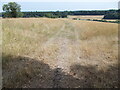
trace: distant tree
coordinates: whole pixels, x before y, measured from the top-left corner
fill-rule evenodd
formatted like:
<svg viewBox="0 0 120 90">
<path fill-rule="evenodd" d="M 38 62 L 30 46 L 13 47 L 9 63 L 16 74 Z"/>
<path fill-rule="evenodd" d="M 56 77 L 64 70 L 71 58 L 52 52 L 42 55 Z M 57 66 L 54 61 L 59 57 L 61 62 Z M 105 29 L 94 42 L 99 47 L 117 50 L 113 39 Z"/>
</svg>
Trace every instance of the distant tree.
<svg viewBox="0 0 120 90">
<path fill-rule="evenodd" d="M 21 6 L 15 2 L 9 2 L 8 4 L 4 4 L 2 8 L 3 8 L 3 11 L 5 11 L 4 16 L 5 17 L 14 17 L 12 18 L 22 17 L 23 15 L 23 13 L 21 11 Z"/>
</svg>

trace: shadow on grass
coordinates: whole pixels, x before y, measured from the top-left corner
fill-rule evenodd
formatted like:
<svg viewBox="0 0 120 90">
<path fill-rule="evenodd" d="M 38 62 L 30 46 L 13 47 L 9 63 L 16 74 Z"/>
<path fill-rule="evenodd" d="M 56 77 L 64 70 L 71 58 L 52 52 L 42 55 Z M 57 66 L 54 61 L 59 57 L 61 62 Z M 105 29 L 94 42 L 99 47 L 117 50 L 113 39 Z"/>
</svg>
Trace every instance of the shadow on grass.
<svg viewBox="0 0 120 90">
<path fill-rule="evenodd" d="M 3 88 L 84 88 L 105 87 L 118 87 L 118 72 L 117 74 L 118 68 L 116 67 L 109 67 L 109 69 L 108 70 L 104 72 L 102 71 L 98 71 L 95 66 L 89 66 L 87 67 L 79 65 L 75 65 L 71 66 L 71 75 L 67 74 L 64 72 L 63 72 L 61 68 L 51 69 L 48 64 L 45 64 L 44 62 L 34 59 L 28 57 L 24 57 L 18 56 L 20 57 L 9 55 L 4 55 L 3 53 Z"/>
<path fill-rule="evenodd" d="M 71 72 L 78 77 L 81 82 L 81 86 L 84 87 L 89 87 L 94 88 L 92 87 L 97 88 L 118 88 L 119 84 L 118 86 L 119 83 L 118 78 L 119 80 L 118 73 L 118 65 L 110 66 L 109 67 L 107 70 L 98 70 L 97 67 L 99 66 L 84 66 L 78 65 L 74 65 L 72 66 L 71 67 Z"/>
</svg>

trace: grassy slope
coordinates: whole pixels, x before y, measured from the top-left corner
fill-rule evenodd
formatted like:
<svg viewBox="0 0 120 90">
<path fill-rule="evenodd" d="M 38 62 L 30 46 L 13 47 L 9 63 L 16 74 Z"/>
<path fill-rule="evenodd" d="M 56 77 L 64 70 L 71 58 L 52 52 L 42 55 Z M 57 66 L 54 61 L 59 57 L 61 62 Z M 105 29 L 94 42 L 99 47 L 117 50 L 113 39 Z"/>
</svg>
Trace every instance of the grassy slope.
<svg viewBox="0 0 120 90">
<path fill-rule="evenodd" d="M 99 22 L 83 21 L 77 21 L 66 19 L 61 19 L 33 18 L 29 18 L 24 19 L 20 18 L 21 19 L 4 19 L 2 23 L 3 23 L 3 78 L 4 76 L 3 83 L 3 87 L 117 87 L 117 79 L 118 79 L 117 75 L 118 68 L 117 70 L 118 58 L 118 25 L 116 24 Z M 54 77 L 59 77 L 60 74 L 60 80 Z M 56 74 L 57 71 L 57 76 Z"/>
</svg>

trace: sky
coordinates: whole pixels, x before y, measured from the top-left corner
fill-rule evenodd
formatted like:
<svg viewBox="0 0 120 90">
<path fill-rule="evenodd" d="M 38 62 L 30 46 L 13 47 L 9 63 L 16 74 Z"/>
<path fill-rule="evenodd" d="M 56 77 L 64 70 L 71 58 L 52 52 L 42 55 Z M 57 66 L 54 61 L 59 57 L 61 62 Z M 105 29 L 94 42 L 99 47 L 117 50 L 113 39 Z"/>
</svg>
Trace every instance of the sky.
<svg viewBox="0 0 120 90">
<path fill-rule="evenodd" d="M 2 0 L 0 4 L 0 13 L 2 10 L 2 5 L 12 1 L 14 1 L 21 5 L 21 11 L 64 11 L 68 10 L 66 11 L 82 10 L 104 10 L 113 9 L 117 9 L 118 7 L 118 1 L 120 0 Z"/>
</svg>

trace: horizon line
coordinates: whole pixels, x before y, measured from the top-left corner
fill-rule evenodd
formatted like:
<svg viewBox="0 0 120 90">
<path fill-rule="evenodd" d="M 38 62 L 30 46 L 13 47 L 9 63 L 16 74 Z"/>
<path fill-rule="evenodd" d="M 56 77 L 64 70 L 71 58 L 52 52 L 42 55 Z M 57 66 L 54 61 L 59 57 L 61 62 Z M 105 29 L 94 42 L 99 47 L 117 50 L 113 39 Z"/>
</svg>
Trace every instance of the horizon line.
<svg viewBox="0 0 120 90">
<path fill-rule="evenodd" d="M 26 11 L 31 12 L 42 12 L 40 11 L 46 12 L 47 11 L 49 12 L 52 11 L 50 12 L 55 11 L 93 11 L 98 10 L 99 11 L 106 10 L 104 11 L 113 10 L 118 10 L 118 8 L 112 8 L 114 9 L 110 8 L 112 9 L 86 9 L 74 10 L 32 10 L 34 11 L 30 10 L 21 10 L 21 12 L 28 12 Z"/>
<path fill-rule="evenodd" d="M 26 11 L 22 10 L 20 11 L 22 12 L 58 12 L 56 11 L 62 12 L 69 11 L 67 12 L 72 11 L 105 11 L 114 10 L 118 10 L 118 8 L 114 8 L 116 9 L 87 9 L 75 10 L 32 10 L 34 11 L 30 10 L 24 10 Z M 6 11 L 0 11 L 0 13 L 4 12 Z"/>
</svg>

